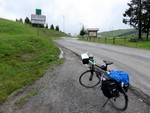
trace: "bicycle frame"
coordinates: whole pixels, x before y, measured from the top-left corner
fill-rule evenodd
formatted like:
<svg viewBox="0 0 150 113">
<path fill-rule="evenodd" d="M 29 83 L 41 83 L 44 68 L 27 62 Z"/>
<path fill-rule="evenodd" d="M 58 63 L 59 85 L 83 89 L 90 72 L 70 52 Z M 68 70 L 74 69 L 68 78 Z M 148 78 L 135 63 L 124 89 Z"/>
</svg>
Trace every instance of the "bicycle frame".
<svg viewBox="0 0 150 113">
<path fill-rule="evenodd" d="M 109 64 L 105 64 L 105 67 L 104 65 L 100 66 L 97 65 L 95 60 L 91 59 L 89 59 L 89 65 L 90 67 L 89 68 L 94 71 L 99 71 L 101 75 L 104 71 L 107 71 L 107 65 Z"/>
</svg>

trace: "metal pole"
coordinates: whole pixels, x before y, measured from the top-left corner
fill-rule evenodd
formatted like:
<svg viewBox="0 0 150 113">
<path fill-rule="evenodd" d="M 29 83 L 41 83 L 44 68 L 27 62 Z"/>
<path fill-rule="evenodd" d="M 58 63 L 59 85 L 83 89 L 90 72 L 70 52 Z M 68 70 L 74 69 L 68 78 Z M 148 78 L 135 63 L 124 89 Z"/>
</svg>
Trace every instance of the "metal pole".
<svg viewBox="0 0 150 113">
<path fill-rule="evenodd" d="M 38 23 L 37 34 L 39 37 L 39 25 Z"/>
<path fill-rule="evenodd" d="M 65 16 L 63 14 L 63 32 L 65 32 Z"/>
</svg>

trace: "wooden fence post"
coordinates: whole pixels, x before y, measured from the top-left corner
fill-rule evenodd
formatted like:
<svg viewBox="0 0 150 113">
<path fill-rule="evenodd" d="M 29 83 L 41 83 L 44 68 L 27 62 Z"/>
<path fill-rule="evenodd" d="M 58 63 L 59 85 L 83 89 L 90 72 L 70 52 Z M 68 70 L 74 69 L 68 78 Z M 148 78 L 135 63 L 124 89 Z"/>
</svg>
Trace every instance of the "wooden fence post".
<svg viewBox="0 0 150 113">
<path fill-rule="evenodd" d="M 124 45 L 126 45 L 126 37 L 124 37 Z"/>
<path fill-rule="evenodd" d="M 105 37 L 105 43 L 107 43 L 107 37 Z"/>
<path fill-rule="evenodd" d="M 115 44 L 115 37 L 113 37 L 113 44 Z"/>
</svg>

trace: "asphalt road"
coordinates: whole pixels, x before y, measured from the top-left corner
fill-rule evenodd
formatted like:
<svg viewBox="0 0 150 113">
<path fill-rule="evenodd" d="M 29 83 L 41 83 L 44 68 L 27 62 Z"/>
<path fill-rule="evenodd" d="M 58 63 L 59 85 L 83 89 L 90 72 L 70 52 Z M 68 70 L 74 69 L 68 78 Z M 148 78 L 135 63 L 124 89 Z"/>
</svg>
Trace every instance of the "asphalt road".
<svg viewBox="0 0 150 113">
<path fill-rule="evenodd" d="M 70 50 L 79 55 L 88 51 L 89 51 L 93 54 L 95 61 L 96 59 L 97 64 L 103 64 L 103 60 L 107 60 L 115 62 L 114 63 L 111 67 L 110 65 L 110 69 L 115 69 L 124 71 L 130 74 L 130 82 L 133 87 L 131 88 L 135 87 L 138 94 L 139 92 L 143 97 L 147 97 L 144 99 L 146 102 L 148 97 L 149 99 L 150 93 L 150 51 L 133 48 L 129 48 L 120 46 L 109 45 L 96 43 L 92 43 L 76 40 L 78 39 L 65 38 L 65 37 L 61 40 L 56 41 L 57 43 L 58 44 Z M 149 104 L 150 102 L 150 101 L 148 102 Z"/>
</svg>

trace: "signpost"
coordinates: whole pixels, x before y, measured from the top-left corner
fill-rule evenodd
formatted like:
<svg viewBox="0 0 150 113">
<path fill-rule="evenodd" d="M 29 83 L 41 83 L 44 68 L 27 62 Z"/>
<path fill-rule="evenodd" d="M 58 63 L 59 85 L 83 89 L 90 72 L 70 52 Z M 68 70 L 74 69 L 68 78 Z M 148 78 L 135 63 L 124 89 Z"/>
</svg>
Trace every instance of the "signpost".
<svg viewBox="0 0 150 113">
<path fill-rule="evenodd" d="M 41 15 L 41 11 L 42 13 L 41 9 L 36 9 L 36 14 L 31 14 L 31 23 L 33 24 L 37 24 L 38 26 L 38 37 L 39 35 L 39 24 L 45 24 L 46 20 L 46 16 L 45 15 Z"/>
<path fill-rule="evenodd" d="M 42 13 L 41 9 L 36 9 L 36 15 L 41 15 L 41 11 Z"/>
<path fill-rule="evenodd" d="M 32 14 L 31 17 L 31 23 L 36 24 L 45 24 L 46 20 L 46 16 L 44 15 L 40 15 Z"/>
</svg>

